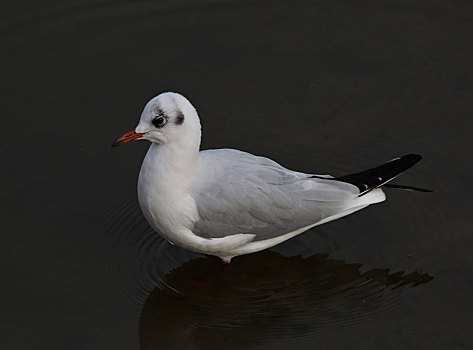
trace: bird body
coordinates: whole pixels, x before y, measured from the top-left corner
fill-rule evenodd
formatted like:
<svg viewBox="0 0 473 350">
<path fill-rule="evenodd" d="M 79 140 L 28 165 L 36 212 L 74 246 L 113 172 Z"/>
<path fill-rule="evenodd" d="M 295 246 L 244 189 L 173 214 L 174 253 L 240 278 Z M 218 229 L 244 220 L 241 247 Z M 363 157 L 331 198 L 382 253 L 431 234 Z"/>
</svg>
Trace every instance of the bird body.
<svg viewBox="0 0 473 350">
<path fill-rule="evenodd" d="M 352 213 L 374 203 L 385 201 L 385 194 L 379 186 L 390 180 L 419 160 L 420 156 L 410 155 L 395 160 L 373 170 L 347 176 L 341 181 L 330 176 L 309 174 L 289 170 L 270 159 L 231 149 L 224 149 L 199 151 L 201 135 L 200 121 L 196 111 L 187 99 L 177 93 L 164 93 L 149 101 L 135 130 L 124 135 L 115 142 L 114 146 L 123 144 L 134 139 L 147 139 L 152 142 L 141 167 L 138 183 L 138 199 L 144 215 L 151 227 L 171 243 L 193 251 L 217 256 L 228 262 L 235 256 L 251 253 L 271 247 L 316 226 Z"/>
</svg>

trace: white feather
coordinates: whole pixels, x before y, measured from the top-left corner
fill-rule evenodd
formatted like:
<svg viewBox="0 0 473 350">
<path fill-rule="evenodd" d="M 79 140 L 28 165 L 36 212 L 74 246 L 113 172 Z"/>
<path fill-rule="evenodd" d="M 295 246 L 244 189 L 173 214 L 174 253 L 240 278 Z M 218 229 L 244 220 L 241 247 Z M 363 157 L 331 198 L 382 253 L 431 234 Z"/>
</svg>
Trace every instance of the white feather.
<svg viewBox="0 0 473 350">
<path fill-rule="evenodd" d="M 201 134 L 199 117 L 190 102 L 181 95 L 173 93 L 164 93 L 151 100 L 146 106 L 135 131 L 145 134 L 141 137 L 152 142 L 143 162 L 138 181 L 138 199 L 145 217 L 152 227 L 170 242 L 194 251 L 218 256 L 227 261 L 235 256 L 262 250 L 280 243 L 313 227 L 349 214 L 370 205 L 384 200 L 385 196 L 380 188 L 360 197 L 358 188 L 350 184 L 320 177 L 313 178 L 308 174 L 288 170 L 270 159 L 235 150 L 224 149 L 199 152 Z M 152 122 L 158 112 L 167 116 L 167 124 L 161 128 L 154 127 Z M 184 115 L 183 123 L 174 122 L 178 115 Z"/>
</svg>

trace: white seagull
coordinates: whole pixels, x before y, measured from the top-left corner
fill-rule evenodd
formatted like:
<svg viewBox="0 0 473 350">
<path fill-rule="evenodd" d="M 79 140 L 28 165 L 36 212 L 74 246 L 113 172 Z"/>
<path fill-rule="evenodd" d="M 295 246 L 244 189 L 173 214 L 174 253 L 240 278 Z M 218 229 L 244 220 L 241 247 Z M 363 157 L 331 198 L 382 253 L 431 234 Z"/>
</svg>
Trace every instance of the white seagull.
<svg viewBox="0 0 473 350">
<path fill-rule="evenodd" d="M 313 227 L 345 216 L 368 206 L 385 200 L 385 195 L 380 187 L 419 161 L 422 156 L 410 154 L 393 160 L 375 168 L 337 178 L 327 175 L 308 174 L 287 169 L 270 159 L 233 149 L 222 149 L 199 151 L 201 139 L 201 124 L 196 110 L 186 98 L 177 93 L 165 92 L 151 99 L 146 105 L 136 128 L 117 139 L 111 147 L 122 145 L 133 140 L 149 140 L 151 144 L 142 164 L 138 181 L 138 198 L 142 211 L 150 226 L 172 244 L 178 245 L 190 250 L 219 257 L 228 263 L 233 257 L 266 249 L 285 241 Z"/>
</svg>

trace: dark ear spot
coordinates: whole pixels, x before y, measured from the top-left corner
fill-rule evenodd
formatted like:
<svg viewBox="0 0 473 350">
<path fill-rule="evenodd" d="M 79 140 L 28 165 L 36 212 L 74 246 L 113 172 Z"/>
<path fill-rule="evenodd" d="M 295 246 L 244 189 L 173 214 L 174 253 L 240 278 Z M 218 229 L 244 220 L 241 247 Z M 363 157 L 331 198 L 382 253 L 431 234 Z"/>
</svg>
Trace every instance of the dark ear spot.
<svg viewBox="0 0 473 350">
<path fill-rule="evenodd" d="M 185 118 L 182 112 L 178 112 L 180 113 L 177 115 L 175 124 L 178 125 L 182 124 L 183 123 Z"/>
</svg>

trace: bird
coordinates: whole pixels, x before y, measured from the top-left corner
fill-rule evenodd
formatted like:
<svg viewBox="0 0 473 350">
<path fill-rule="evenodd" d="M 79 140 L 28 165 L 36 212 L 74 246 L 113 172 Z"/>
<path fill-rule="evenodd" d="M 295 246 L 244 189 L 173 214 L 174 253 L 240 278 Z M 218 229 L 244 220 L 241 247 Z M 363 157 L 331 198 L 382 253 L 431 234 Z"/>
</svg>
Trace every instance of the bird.
<svg viewBox="0 0 473 350">
<path fill-rule="evenodd" d="M 112 147 L 120 146 L 134 140 L 147 140 L 151 143 L 140 169 L 137 187 L 138 201 L 144 216 L 151 227 L 170 243 L 195 252 L 216 256 L 228 264 L 234 257 L 263 250 L 275 246 L 316 226 L 346 216 L 370 205 L 384 201 L 386 197 L 381 187 L 421 160 L 421 156 L 413 153 L 402 156 L 367 170 L 339 177 L 306 173 L 290 170 L 271 159 L 234 149 L 218 149 L 200 150 L 201 136 L 201 125 L 198 113 L 189 100 L 179 93 L 164 92 L 151 99 L 145 106 L 137 126 L 114 141 Z"/>
</svg>

